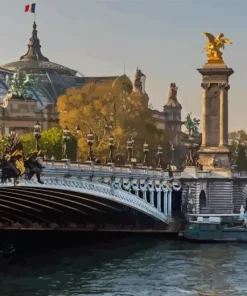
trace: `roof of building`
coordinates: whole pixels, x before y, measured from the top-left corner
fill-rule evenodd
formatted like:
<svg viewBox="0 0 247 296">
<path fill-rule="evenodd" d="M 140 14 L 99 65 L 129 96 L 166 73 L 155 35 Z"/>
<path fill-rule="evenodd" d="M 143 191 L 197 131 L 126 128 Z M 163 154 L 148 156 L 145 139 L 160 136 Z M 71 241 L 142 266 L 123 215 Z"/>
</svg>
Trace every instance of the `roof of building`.
<svg viewBox="0 0 247 296">
<path fill-rule="evenodd" d="M 91 77 L 79 76 L 77 71 L 51 61 L 47 57 L 42 54 L 41 49 L 40 41 L 37 34 L 37 26 L 35 22 L 33 24 L 32 36 L 29 40 L 28 47 L 26 54 L 22 55 L 18 61 L 13 62 L 0 66 L 0 102 L 8 91 L 8 86 L 6 82 L 6 76 L 8 75 L 11 80 L 14 73 L 18 70 L 22 71 L 29 75 L 33 82 L 29 90 L 28 96 L 36 100 L 40 108 L 44 108 L 48 104 L 56 104 L 58 97 L 66 92 L 67 89 L 72 87 L 81 88 L 86 84 L 91 82 L 96 83 L 104 83 L 108 82 L 112 83 L 112 86 L 122 84 L 129 93 L 131 93 L 133 89 L 133 84 L 127 75 L 96 77 Z"/>
<path fill-rule="evenodd" d="M 37 29 L 36 31 L 37 26 L 34 21 L 32 35 L 29 41 L 28 45 L 28 49 L 26 54 L 20 57 L 19 61 L 12 62 L 1 66 L 2 69 L 10 71 L 23 70 L 27 73 L 37 73 L 35 74 L 45 73 L 51 71 L 55 71 L 59 73 L 59 74 L 63 74 L 71 76 L 76 76 L 77 71 L 70 69 L 69 68 L 50 61 L 49 59 L 42 54 L 40 42 L 37 35 Z"/>
<path fill-rule="evenodd" d="M 167 102 L 164 106 L 164 110 L 168 108 L 169 109 L 171 108 L 182 109 L 182 107 L 180 103 L 178 102 L 177 95 L 177 90 L 178 88 L 175 83 L 171 83 L 170 86 L 168 97 L 168 101 Z"/>
</svg>

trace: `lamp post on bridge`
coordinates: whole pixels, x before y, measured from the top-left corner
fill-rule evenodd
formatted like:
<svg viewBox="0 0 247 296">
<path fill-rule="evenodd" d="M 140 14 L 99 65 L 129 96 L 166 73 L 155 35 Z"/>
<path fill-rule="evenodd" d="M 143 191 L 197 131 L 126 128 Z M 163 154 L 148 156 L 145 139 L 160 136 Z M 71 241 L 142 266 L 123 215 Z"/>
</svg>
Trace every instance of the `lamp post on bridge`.
<svg viewBox="0 0 247 296">
<path fill-rule="evenodd" d="M 196 156 L 196 149 L 197 149 L 199 145 L 198 144 L 194 142 L 194 137 L 191 136 L 188 140 L 188 141 L 185 145 L 189 151 L 189 155 L 187 157 L 186 162 L 186 166 L 196 166 L 200 167 L 200 165 Z"/>
<path fill-rule="evenodd" d="M 172 156 L 171 159 L 171 165 L 174 165 L 174 153 L 175 149 L 173 145 L 171 147 Z"/>
<path fill-rule="evenodd" d="M 108 121 L 105 126 L 105 129 L 106 133 L 109 133 L 109 140 L 108 145 L 110 150 L 109 155 L 105 160 L 105 164 L 115 163 L 114 162 L 113 156 L 114 144 L 114 138 L 111 133 L 111 132 L 113 129 L 113 124 L 112 122 L 108 123 Z"/>
<path fill-rule="evenodd" d="M 162 163 L 161 158 L 163 154 L 163 150 L 161 146 L 159 145 L 161 144 L 159 144 L 157 153 L 158 157 L 157 165 L 156 168 L 162 168 Z"/>
<path fill-rule="evenodd" d="M 39 141 L 41 138 L 41 124 L 37 121 L 35 125 L 34 126 L 34 136 L 36 140 L 36 149 L 37 151 L 40 150 Z"/>
<path fill-rule="evenodd" d="M 75 127 L 77 141 L 76 154 L 76 159 L 78 163 L 79 160 L 79 145 L 78 141 L 80 132 L 80 128 L 79 123 L 76 128 Z"/>
<path fill-rule="evenodd" d="M 94 161 L 93 153 L 92 148 L 92 146 L 94 142 L 94 136 L 91 132 L 86 134 L 87 138 L 87 143 L 89 147 L 88 155 L 87 160 L 92 162 L 93 161 Z"/>
<path fill-rule="evenodd" d="M 148 166 L 147 156 L 149 151 L 149 147 L 148 143 L 145 142 L 143 145 L 144 158 L 143 163 L 144 166 Z"/>
<path fill-rule="evenodd" d="M 14 131 L 10 131 L 9 136 L 8 134 L 8 138 L 11 142 L 12 141 L 14 140 L 16 136 L 16 132 Z"/>
<path fill-rule="evenodd" d="M 132 138 L 128 140 L 127 143 L 127 149 L 128 153 L 127 160 L 126 164 L 131 164 L 131 162 L 133 151 L 133 145 L 134 141 Z"/>
<path fill-rule="evenodd" d="M 110 162 L 111 164 L 114 163 L 113 151 L 114 149 L 114 137 L 111 135 L 109 138 L 109 143 L 108 143 L 110 151 L 108 162 L 108 163 Z"/>
<path fill-rule="evenodd" d="M 63 159 L 67 159 L 67 143 L 70 138 L 70 132 L 67 126 L 63 129 Z"/>
</svg>

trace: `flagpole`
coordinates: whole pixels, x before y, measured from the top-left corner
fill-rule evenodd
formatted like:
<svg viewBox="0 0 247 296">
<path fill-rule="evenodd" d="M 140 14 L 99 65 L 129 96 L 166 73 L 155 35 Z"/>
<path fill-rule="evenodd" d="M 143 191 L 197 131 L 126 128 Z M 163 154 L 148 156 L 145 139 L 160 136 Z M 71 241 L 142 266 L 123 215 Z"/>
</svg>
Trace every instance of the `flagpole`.
<svg viewBox="0 0 247 296">
<path fill-rule="evenodd" d="M 34 10 L 35 8 L 34 13 L 34 21 L 35 23 L 35 19 L 36 9 L 36 4 L 35 2 L 35 6 Z"/>
</svg>

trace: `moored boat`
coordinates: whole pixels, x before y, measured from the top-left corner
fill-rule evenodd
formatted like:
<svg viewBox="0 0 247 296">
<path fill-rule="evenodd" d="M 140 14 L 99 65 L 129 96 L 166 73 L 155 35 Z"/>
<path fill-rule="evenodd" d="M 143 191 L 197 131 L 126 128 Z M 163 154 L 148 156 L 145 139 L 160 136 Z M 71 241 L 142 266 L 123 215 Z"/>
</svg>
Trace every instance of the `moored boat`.
<svg viewBox="0 0 247 296">
<path fill-rule="evenodd" d="M 240 214 L 188 214 L 188 224 L 185 228 L 184 232 L 180 232 L 180 236 L 192 241 L 206 241 L 229 242 L 247 242 L 247 215 L 242 213 Z"/>
</svg>

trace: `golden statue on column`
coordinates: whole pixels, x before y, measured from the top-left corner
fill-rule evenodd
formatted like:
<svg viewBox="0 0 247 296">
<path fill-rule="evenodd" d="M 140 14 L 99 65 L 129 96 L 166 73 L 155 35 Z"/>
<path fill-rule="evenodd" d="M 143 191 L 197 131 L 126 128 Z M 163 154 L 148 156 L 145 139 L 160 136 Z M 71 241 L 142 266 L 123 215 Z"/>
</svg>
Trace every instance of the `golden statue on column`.
<svg viewBox="0 0 247 296">
<path fill-rule="evenodd" d="M 222 59 L 223 52 L 219 50 L 221 49 L 225 49 L 225 44 L 231 44 L 233 43 L 231 40 L 224 37 L 224 33 L 220 33 L 217 37 L 213 36 L 211 33 L 203 32 L 202 35 L 204 35 L 208 38 L 208 42 L 207 40 L 206 45 L 202 52 L 205 50 L 207 54 L 209 64 L 224 64 L 223 57 Z"/>
</svg>

